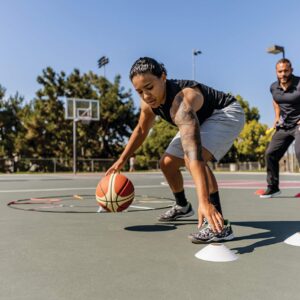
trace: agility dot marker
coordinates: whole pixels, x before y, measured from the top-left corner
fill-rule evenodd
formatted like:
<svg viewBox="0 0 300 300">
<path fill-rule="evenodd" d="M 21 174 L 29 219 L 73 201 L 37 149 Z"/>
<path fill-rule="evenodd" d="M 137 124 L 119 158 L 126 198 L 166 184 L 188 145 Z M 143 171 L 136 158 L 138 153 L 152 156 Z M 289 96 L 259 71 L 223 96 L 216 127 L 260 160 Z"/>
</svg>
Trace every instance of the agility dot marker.
<svg viewBox="0 0 300 300">
<path fill-rule="evenodd" d="M 300 198 L 300 193 L 298 193 L 293 197 L 297 198 Z"/>
<path fill-rule="evenodd" d="M 213 243 L 198 251 L 195 255 L 195 257 L 202 260 L 214 262 L 225 262 L 234 261 L 238 259 L 238 257 L 234 252 L 227 248 L 224 244 L 218 243 Z"/>
<path fill-rule="evenodd" d="M 257 195 L 262 195 L 266 192 L 265 191 L 264 189 L 258 189 L 260 190 L 256 190 L 255 193 Z"/>
<path fill-rule="evenodd" d="M 300 232 L 298 232 L 294 234 L 288 238 L 284 240 L 284 243 L 295 246 L 300 246 Z"/>
</svg>

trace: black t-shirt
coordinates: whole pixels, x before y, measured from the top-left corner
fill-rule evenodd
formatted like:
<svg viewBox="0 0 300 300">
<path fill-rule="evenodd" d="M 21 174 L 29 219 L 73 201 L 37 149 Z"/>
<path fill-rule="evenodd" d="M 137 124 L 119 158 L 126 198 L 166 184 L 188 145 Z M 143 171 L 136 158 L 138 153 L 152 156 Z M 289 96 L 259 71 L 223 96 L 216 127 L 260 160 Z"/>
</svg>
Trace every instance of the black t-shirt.
<svg viewBox="0 0 300 300">
<path fill-rule="evenodd" d="M 210 117 L 215 109 L 221 109 L 227 106 L 236 100 L 232 95 L 223 93 L 198 82 L 189 80 L 171 80 L 166 80 L 166 99 L 165 103 L 161 105 L 157 108 L 151 108 L 155 114 L 160 116 L 171 124 L 175 125 L 172 120 L 170 114 L 170 109 L 172 105 L 174 99 L 177 94 L 183 89 L 188 87 L 190 88 L 197 87 L 202 92 L 204 100 L 202 107 L 196 112 L 200 125 L 208 118 Z"/>
<path fill-rule="evenodd" d="M 279 105 L 280 111 L 280 122 L 284 127 L 289 128 L 294 127 L 300 119 L 300 77 L 292 76 L 292 83 L 285 92 L 281 87 L 278 81 L 277 81 L 272 84 L 270 88 L 274 101 Z"/>
</svg>

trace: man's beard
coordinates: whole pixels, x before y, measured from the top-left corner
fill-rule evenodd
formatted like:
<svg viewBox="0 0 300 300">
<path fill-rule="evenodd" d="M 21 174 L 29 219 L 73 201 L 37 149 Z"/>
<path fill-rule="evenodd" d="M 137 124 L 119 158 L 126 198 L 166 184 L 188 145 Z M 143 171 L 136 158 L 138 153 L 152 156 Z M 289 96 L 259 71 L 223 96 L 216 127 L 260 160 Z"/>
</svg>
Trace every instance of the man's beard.
<svg viewBox="0 0 300 300">
<path fill-rule="evenodd" d="M 282 82 L 282 79 L 284 79 L 285 84 L 286 83 L 288 83 L 292 80 L 292 76 L 294 75 L 290 74 L 289 76 L 283 78 L 280 80 L 278 81 Z"/>
</svg>

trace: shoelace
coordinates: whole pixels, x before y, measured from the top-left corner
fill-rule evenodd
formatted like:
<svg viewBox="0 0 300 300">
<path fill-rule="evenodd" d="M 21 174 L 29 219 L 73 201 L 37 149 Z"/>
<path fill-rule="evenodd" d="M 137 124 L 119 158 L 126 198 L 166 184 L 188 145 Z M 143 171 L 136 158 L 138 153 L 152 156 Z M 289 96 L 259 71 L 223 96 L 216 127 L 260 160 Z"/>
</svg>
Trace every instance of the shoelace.
<svg viewBox="0 0 300 300">
<path fill-rule="evenodd" d="M 174 205 L 171 209 L 164 214 L 164 215 L 168 217 L 172 217 L 176 212 L 176 211 L 180 211 L 180 207 L 178 205 Z"/>
<path fill-rule="evenodd" d="M 194 235 L 197 237 L 200 238 L 207 238 L 211 235 L 212 231 L 210 227 L 207 227 L 203 229 Z"/>
</svg>

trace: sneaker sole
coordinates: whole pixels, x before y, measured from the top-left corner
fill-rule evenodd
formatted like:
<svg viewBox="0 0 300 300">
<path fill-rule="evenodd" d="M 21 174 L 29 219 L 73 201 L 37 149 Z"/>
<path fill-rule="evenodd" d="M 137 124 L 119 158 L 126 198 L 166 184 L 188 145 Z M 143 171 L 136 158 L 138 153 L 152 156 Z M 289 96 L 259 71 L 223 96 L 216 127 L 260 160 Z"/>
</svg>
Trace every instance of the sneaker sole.
<svg viewBox="0 0 300 300">
<path fill-rule="evenodd" d="M 281 191 L 279 191 L 275 193 L 270 195 L 260 195 L 260 198 L 266 199 L 267 198 L 272 198 L 277 196 L 281 194 Z"/>
<path fill-rule="evenodd" d="M 233 233 L 228 236 L 223 238 L 212 237 L 214 238 L 211 239 L 206 241 L 200 240 L 198 240 L 193 237 L 189 237 L 189 239 L 190 239 L 192 243 L 197 244 L 207 244 L 213 242 L 229 241 L 234 239 L 234 235 Z"/>
<path fill-rule="evenodd" d="M 173 218 L 167 219 L 158 219 L 158 221 L 163 222 L 174 221 L 180 218 L 184 218 L 189 217 L 194 215 L 194 211 L 192 209 L 190 212 L 186 214 L 181 216 L 177 216 Z"/>
</svg>

